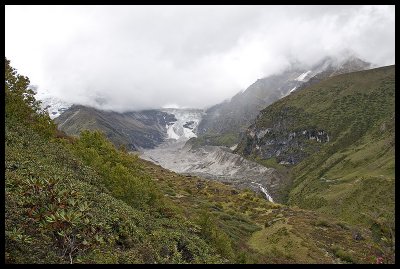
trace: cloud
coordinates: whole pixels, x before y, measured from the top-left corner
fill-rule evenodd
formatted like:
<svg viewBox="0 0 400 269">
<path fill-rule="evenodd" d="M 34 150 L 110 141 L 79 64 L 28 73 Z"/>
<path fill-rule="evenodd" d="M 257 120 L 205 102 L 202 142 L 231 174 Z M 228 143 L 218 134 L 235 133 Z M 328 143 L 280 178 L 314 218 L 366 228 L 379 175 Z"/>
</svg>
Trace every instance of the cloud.
<svg viewBox="0 0 400 269">
<path fill-rule="evenodd" d="M 253 83 L 256 79 L 280 72 L 296 60 L 310 65 L 328 55 L 338 56 L 351 52 L 363 59 L 379 66 L 394 64 L 395 49 L 395 6 L 21 6 L 6 6 L 6 55 L 19 72 L 30 77 L 32 83 L 39 86 L 39 91 L 46 91 L 66 101 L 121 111 L 157 108 L 173 104 L 179 107 L 192 107 L 201 108 L 221 102 Z"/>
</svg>

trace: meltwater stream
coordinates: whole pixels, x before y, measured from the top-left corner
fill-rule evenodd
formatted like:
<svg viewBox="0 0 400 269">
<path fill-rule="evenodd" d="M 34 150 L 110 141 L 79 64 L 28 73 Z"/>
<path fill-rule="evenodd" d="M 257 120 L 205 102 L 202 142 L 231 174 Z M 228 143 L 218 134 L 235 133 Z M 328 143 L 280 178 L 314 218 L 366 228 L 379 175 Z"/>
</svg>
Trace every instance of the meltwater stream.
<svg viewBox="0 0 400 269">
<path fill-rule="evenodd" d="M 209 179 L 215 180 L 230 184 L 242 189 L 247 188 L 257 192 L 263 193 L 268 201 L 274 202 L 272 196 L 276 193 L 276 189 L 279 184 L 280 177 L 276 170 L 272 168 L 267 168 L 254 162 L 245 159 L 237 154 L 233 154 L 231 149 L 225 147 L 213 146 L 205 146 L 197 149 L 193 149 L 186 144 L 187 140 L 196 136 L 197 127 L 204 112 L 202 110 L 190 109 L 166 109 L 164 111 L 175 115 L 176 121 L 166 126 L 167 132 L 165 142 L 154 149 L 144 150 L 140 157 L 160 165 L 165 168 L 178 173 L 194 175 Z"/>
</svg>

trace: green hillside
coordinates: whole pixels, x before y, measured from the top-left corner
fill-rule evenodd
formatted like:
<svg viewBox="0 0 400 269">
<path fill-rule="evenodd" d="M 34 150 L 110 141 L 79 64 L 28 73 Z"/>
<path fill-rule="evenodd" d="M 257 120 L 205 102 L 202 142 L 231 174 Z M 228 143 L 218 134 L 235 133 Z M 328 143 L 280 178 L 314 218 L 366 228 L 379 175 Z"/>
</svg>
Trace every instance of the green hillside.
<svg viewBox="0 0 400 269">
<path fill-rule="evenodd" d="M 247 136 L 238 147 L 238 151 L 247 156 L 268 163 L 274 160 L 290 170 L 293 182 L 288 192 L 288 204 L 312 210 L 356 224 L 362 224 L 374 231 L 379 231 L 394 239 L 395 193 L 395 80 L 395 66 L 390 66 L 370 70 L 345 74 L 330 78 L 287 96 L 263 110 L 254 125 L 249 128 Z M 263 130 L 266 135 L 257 137 Z"/>
<path fill-rule="evenodd" d="M 54 124 L 45 113 L 41 112 L 32 92 L 28 90 L 29 80 L 17 74 L 6 59 L 5 176 L 5 263 L 375 263 L 377 257 L 382 257 L 386 263 L 394 263 L 393 252 L 386 243 L 374 240 L 376 234 L 367 229 L 309 211 L 271 203 L 251 191 L 241 191 L 220 183 L 176 174 L 121 150 L 117 150 L 100 132 L 83 131 L 78 139 L 57 131 Z"/>
</svg>

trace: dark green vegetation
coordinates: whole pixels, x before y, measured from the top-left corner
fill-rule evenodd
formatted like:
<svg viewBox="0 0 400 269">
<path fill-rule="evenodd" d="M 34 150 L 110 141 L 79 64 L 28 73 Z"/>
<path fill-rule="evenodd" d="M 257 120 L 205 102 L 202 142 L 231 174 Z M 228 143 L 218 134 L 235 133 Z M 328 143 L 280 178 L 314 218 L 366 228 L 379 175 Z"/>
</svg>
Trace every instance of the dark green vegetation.
<svg viewBox="0 0 400 269">
<path fill-rule="evenodd" d="M 322 219 L 318 214 L 308 211 L 271 203 L 250 191 L 240 191 L 226 185 L 194 177 L 179 175 L 117 149 L 99 132 L 83 132 L 80 138 L 74 138 L 57 131 L 48 116 L 40 112 L 31 92 L 26 89 L 29 81 L 15 73 L 6 59 L 6 66 L 5 195 L 5 257 L 7 263 L 300 263 L 304 262 L 319 263 L 345 262 L 358 263 L 374 263 L 377 256 L 383 256 L 386 262 L 392 262 L 384 245 L 373 240 L 380 232 L 378 225 L 373 232 L 366 229 L 334 220 L 328 217 Z"/>
<path fill-rule="evenodd" d="M 288 205 L 297 205 L 302 208 L 315 210 L 326 215 L 367 227 L 376 234 L 375 238 L 376 242 L 383 242 L 394 249 L 395 205 L 395 106 L 395 66 L 389 66 L 370 70 L 340 75 L 319 82 L 278 101 L 262 111 L 255 124 L 250 127 L 246 138 L 238 145 L 238 151 L 250 158 L 262 159 L 266 162 L 279 158 L 286 161 L 295 160 L 295 165 L 288 165 L 293 182 L 288 194 Z M 322 130 L 329 135 L 329 141 L 322 135 L 319 142 L 302 135 L 303 130 Z M 268 133 L 258 138 L 255 134 L 270 128 Z M 292 133 L 296 133 L 296 138 L 289 138 Z"/>
<path fill-rule="evenodd" d="M 233 145 L 237 142 L 239 138 L 239 134 L 237 132 L 236 134 L 232 133 L 227 133 L 223 134 L 205 134 L 199 137 L 188 140 L 187 144 L 192 146 L 194 148 L 198 148 L 202 146 L 210 145 L 211 146 L 225 146 L 229 147 Z"/>
</svg>

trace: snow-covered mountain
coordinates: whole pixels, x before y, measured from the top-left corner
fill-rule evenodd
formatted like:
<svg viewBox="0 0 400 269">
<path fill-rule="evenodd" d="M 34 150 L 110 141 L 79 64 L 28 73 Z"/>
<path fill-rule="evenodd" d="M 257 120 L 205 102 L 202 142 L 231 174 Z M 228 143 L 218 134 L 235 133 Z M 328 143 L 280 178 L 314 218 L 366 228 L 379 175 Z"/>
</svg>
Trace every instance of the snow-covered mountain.
<svg viewBox="0 0 400 269">
<path fill-rule="evenodd" d="M 74 104 L 61 100 L 60 98 L 56 97 L 48 91 L 44 90 L 41 90 L 36 92 L 35 98 L 40 101 L 41 101 L 41 108 L 47 110 L 51 119 L 57 118 L 59 116 L 65 111 L 73 105 Z"/>
<path fill-rule="evenodd" d="M 51 119 L 53 119 L 59 116 L 70 107 L 73 105 L 70 103 L 65 102 L 55 97 L 48 97 L 40 101 L 42 101 L 42 108 L 47 110 Z"/>
</svg>

